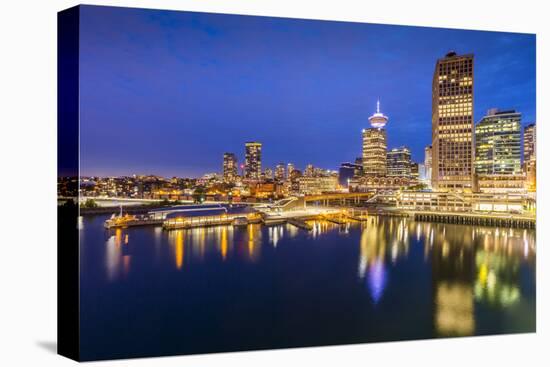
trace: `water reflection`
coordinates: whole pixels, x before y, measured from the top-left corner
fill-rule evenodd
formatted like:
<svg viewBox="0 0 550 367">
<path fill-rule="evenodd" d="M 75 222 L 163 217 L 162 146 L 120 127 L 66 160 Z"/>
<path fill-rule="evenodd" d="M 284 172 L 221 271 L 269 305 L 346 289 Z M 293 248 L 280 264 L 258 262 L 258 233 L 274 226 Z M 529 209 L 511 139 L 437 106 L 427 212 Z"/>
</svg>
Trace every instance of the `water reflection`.
<svg viewBox="0 0 550 367">
<path fill-rule="evenodd" d="M 270 226 L 268 229 L 269 242 L 273 245 L 274 248 L 276 248 L 279 241 L 283 238 L 284 234 L 284 226 L 282 225 L 279 225 L 275 226 Z"/>
<path fill-rule="evenodd" d="M 312 344 L 318 339 L 318 325 L 329 324 L 334 336 L 348 335 L 353 330 L 355 342 L 534 331 L 535 326 L 535 231 L 422 222 L 415 222 L 406 218 L 371 218 L 367 221 L 350 223 L 342 226 L 326 221 L 311 222 L 313 229 L 308 231 L 286 224 L 273 226 L 253 225 L 242 227 L 226 226 L 167 231 L 159 227 L 136 227 L 105 231 L 101 218 L 85 217 L 82 231 L 81 276 L 83 294 L 81 303 L 88 313 L 83 327 L 109 337 L 109 345 L 141 345 L 142 340 L 122 332 L 128 325 L 127 308 L 120 305 L 130 305 L 136 320 L 131 326 L 143 330 L 135 336 L 156 334 L 173 335 L 175 340 L 197 340 L 197 350 L 209 345 L 212 340 L 236 341 L 235 348 L 250 335 L 247 331 L 263 324 L 273 331 L 264 341 L 266 346 L 272 342 L 272 335 L 298 340 Z M 232 332 L 228 334 L 215 320 L 228 320 Z M 196 330 L 206 330 L 203 339 L 194 339 Z M 352 340 L 335 338 L 328 341 L 337 343 Z M 165 317 L 170 323 L 158 323 L 159 317 Z M 310 304 L 316 304 L 317 312 L 311 312 Z M 105 313 L 89 312 L 105 308 Z M 174 350 L 182 346 L 178 341 Z"/>
<path fill-rule="evenodd" d="M 525 292 L 522 288 L 522 267 L 529 266 L 533 284 L 536 253 L 535 232 L 530 230 L 464 226 L 445 224 L 420 223 L 404 218 L 392 218 L 374 217 L 364 222 L 339 225 L 325 221 L 311 222 L 313 229 L 309 232 L 290 225 L 264 226 L 257 224 L 240 227 L 226 226 L 167 231 L 157 228 L 151 229 L 152 253 L 158 260 L 168 255 L 174 270 L 183 271 L 189 266 L 198 266 L 215 261 L 221 264 L 233 261 L 260 262 L 264 250 L 267 257 L 282 246 L 295 246 L 296 242 L 287 240 L 298 238 L 302 242 L 312 241 L 312 246 L 303 251 L 316 251 L 315 244 L 324 237 L 336 239 L 330 244 L 339 245 L 329 251 L 342 251 L 348 246 L 358 250 L 354 263 L 358 267 L 350 270 L 356 273 L 362 287 L 368 294 L 372 304 L 378 307 L 384 307 L 385 298 L 389 298 L 388 288 L 400 287 L 397 283 L 418 281 L 413 273 L 409 279 L 396 280 L 396 270 L 403 268 L 427 270 L 432 308 L 434 333 L 438 336 L 458 336 L 475 334 L 477 326 L 476 309 L 480 306 L 499 310 L 519 304 Z M 129 234 L 142 229 L 117 229 L 107 238 L 105 256 L 106 277 L 109 281 L 128 276 L 135 261 Z"/>
<path fill-rule="evenodd" d="M 510 307 L 519 302 L 521 297 L 520 276 L 520 266 L 523 261 L 534 267 L 536 252 L 534 232 L 522 229 L 476 227 L 414 222 L 407 219 L 397 219 L 375 218 L 362 223 L 359 247 L 358 278 L 363 280 L 374 304 L 379 303 L 388 285 L 392 266 L 399 266 L 400 261 L 409 262 L 410 242 L 415 246 L 422 246 L 423 261 L 430 265 L 431 271 L 434 312 L 434 324 L 436 335 L 443 336 L 473 335 L 476 329 L 475 310 L 476 304 L 492 307 Z"/>
<path fill-rule="evenodd" d="M 382 296 L 388 281 L 388 273 L 387 268 L 390 264 L 395 264 L 400 257 L 406 257 L 409 250 L 409 230 L 405 219 L 394 221 L 386 221 L 374 216 L 371 220 L 362 223 L 361 227 L 360 246 L 360 252 L 358 270 L 358 277 L 366 281 L 366 285 L 370 292 L 370 296 L 375 304 L 379 302 Z M 388 232 L 393 235 L 388 237 Z"/>
<path fill-rule="evenodd" d="M 129 239 L 129 235 L 124 233 L 122 229 L 118 228 L 114 232 L 108 239 L 106 245 L 107 248 L 105 252 L 105 262 L 107 278 L 109 281 L 113 281 L 121 275 L 127 276 L 130 270 L 131 258 Z"/>
</svg>

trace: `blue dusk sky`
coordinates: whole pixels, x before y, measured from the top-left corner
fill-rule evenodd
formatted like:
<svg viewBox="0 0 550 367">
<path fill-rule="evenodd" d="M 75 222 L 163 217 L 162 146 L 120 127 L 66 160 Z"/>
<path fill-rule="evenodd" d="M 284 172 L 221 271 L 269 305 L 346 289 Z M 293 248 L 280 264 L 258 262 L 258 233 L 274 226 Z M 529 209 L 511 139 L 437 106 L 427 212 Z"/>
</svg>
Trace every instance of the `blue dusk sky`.
<svg viewBox="0 0 550 367">
<path fill-rule="evenodd" d="M 474 54 L 474 103 L 475 122 L 479 121 L 489 108 L 514 109 L 521 112 L 524 125 L 535 121 L 535 35 L 523 34 L 261 17 L 106 7 L 82 6 L 80 30 L 80 162 L 82 175 L 112 175 L 155 174 L 163 176 L 197 177 L 208 172 L 221 172 L 223 152 L 235 152 L 241 164 L 244 159 L 244 143 L 249 140 L 263 142 L 263 167 L 272 167 L 279 162 L 292 162 L 300 169 L 310 162 L 319 167 L 337 169 L 341 162 L 352 161 L 361 154 L 361 129 L 369 127 L 368 118 L 375 110 L 377 97 L 381 102 L 381 109 L 389 118 L 387 129 L 389 148 L 407 144 L 412 150 L 414 160 L 422 162 L 424 146 L 431 144 L 431 87 L 435 62 L 449 51 Z"/>
</svg>

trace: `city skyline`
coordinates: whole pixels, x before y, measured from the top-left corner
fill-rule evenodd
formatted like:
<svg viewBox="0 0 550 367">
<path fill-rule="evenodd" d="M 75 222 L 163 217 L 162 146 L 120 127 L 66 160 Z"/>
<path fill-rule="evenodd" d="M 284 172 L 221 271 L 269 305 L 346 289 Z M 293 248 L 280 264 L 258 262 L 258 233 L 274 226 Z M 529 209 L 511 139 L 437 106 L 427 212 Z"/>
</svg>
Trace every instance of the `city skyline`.
<svg viewBox="0 0 550 367">
<path fill-rule="evenodd" d="M 403 145 L 410 147 L 414 162 L 424 161 L 424 148 L 431 144 L 431 82 L 435 61 L 452 49 L 461 54 L 475 53 L 474 124 L 478 123 L 489 108 L 514 109 L 522 113 L 522 128 L 535 121 L 535 39 L 534 35 L 334 22 L 324 22 L 270 18 L 263 18 L 131 9 L 123 12 L 108 7 L 100 16 L 84 16 L 82 24 L 82 97 L 85 102 L 81 114 L 81 172 L 83 176 L 119 176 L 137 174 L 155 174 L 160 176 L 199 177 L 206 172 L 221 172 L 221 158 L 225 152 L 236 153 L 239 164 L 244 163 L 244 143 L 249 140 L 263 143 L 262 166 L 273 168 L 280 162 L 291 163 L 302 169 L 308 164 L 336 170 L 342 162 L 352 162 L 361 155 L 361 130 L 369 127 L 368 117 L 373 114 L 376 101 L 380 97 L 382 111 L 391 118 L 388 127 L 388 150 Z M 236 51 L 228 47 L 234 37 L 241 37 L 248 34 Z M 250 69 L 240 53 L 253 56 L 258 68 Z M 85 14 L 94 15 L 95 8 L 82 7 Z M 141 27 L 154 33 L 155 45 Z M 288 43 L 284 42 L 289 34 L 298 37 Z M 151 60 L 161 60 L 162 67 L 150 64 Z M 109 48 L 100 41 L 109 36 Z M 272 41 L 273 48 L 264 47 L 266 40 Z M 411 130 L 415 132 L 415 140 L 409 140 Z M 411 38 L 422 40 L 411 45 Z M 295 57 L 282 57 L 287 52 Z M 93 34 L 89 29 L 102 30 Z M 318 45 L 326 40 L 325 48 Z M 238 22 L 243 29 L 234 26 Z M 155 151 L 149 149 L 155 143 Z"/>
</svg>

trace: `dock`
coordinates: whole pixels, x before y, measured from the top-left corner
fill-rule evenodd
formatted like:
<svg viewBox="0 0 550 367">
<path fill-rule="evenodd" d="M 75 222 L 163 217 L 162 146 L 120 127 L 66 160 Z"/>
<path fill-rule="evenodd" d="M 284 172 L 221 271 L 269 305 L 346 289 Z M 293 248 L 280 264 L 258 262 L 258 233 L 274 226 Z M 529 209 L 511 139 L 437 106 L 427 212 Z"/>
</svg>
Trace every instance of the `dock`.
<svg viewBox="0 0 550 367">
<path fill-rule="evenodd" d="M 344 217 L 338 216 L 323 216 L 323 219 L 332 223 L 340 225 L 346 224 L 347 222 Z"/>
<path fill-rule="evenodd" d="M 483 226 L 495 226 L 513 228 L 536 228 L 536 218 L 527 216 L 510 216 L 492 214 L 476 213 L 449 213 L 427 212 L 415 212 L 412 215 L 416 221 L 423 221 L 454 224 L 463 224 Z"/>
<path fill-rule="evenodd" d="M 288 218 L 287 221 L 287 223 L 291 224 L 301 229 L 304 229 L 310 231 L 313 229 L 313 226 L 310 224 L 301 219 L 297 218 Z"/>
<path fill-rule="evenodd" d="M 109 229 L 114 228 L 121 228 L 141 226 L 157 225 L 161 225 L 163 221 L 158 219 L 150 218 L 132 218 L 119 217 L 107 220 L 104 224 L 105 228 Z"/>
</svg>

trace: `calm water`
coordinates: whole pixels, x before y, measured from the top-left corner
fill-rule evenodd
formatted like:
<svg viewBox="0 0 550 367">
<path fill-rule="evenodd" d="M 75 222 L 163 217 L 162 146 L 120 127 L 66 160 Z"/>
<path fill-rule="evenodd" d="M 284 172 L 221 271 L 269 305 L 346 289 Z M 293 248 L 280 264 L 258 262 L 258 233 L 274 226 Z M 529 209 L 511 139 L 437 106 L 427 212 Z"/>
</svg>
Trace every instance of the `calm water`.
<svg viewBox="0 0 550 367">
<path fill-rule="evenodd" d="M 108 231 L 103 229 L 104 216 L 85 217 L 81 234 L 81 304 L 82 358 L 87 359 L 110 358 L 349 343 L 418 339 L 438 337 L 530 332 L 535 330 L 535 231 L 527 230 L 422 223 L 400 218 L 379 218 L 342 227 L 326 222 L 316 222 L 314 231 L 308 232 L 289 225 L 272 226 L 250 225 L 246 228 L 221 227 L 163 232 L 161 228 L 147 227 Z"/>
</svg>

